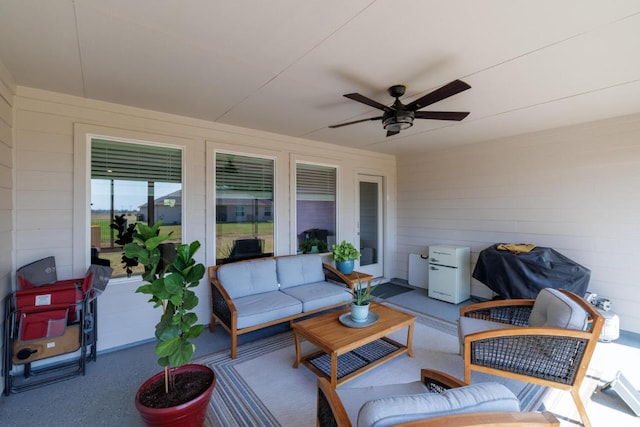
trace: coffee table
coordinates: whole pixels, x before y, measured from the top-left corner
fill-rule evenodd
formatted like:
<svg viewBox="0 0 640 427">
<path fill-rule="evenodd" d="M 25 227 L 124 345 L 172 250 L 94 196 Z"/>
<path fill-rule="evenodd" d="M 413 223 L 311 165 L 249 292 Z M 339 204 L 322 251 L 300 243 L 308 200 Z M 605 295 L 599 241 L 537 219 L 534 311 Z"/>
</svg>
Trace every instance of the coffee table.
<svg viewBox="0 0 640 427">
<path fill-rule="evenodd" d="M 293 323 L 296 357 L 293 367 L 297 369 L 301 362 L 318 375 L 328 378 L 332 386 L 335 387 L 360 375 L 404 353 L 413 358 L 412 340 L 415 316 L 394 309 L 377 303 L 373 303 L 369 310 L 378 315 L 378 320 L 374 324 L 364 327 L 347 327 L 340 322 L 339 317 L 343 314 L 349 312 L 349 309 L 336 311 L 301 321 Z M 300 338 L 305 339 L 320 349 L 304 357 L 301 353 Z M 390 333 L 407 327 L 406 344 L 402 344 L 387 337 Z"/>
</svg>

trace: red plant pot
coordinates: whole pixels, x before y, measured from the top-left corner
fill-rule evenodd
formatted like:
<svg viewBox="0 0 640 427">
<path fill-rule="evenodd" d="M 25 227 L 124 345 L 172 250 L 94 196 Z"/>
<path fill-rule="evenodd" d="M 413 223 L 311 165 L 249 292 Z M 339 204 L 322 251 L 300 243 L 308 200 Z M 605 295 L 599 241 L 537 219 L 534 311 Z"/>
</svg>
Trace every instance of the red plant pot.
<svg viewBox="0 0 640 427">
<path fill-rule="evenodd" d="M 201 371 L 209 373 L 212 377 L 212 382 L 205 392 L 190 401 L 180 405 L 166 408 L 151 408 L 141 404 L 139 397 L 144 391 L 157 381 L 164 381 L 164 371 L 155 374 L 141 385 L 135 397 L 135 404 L 143 419 L 146 425 L 150 427 L 201 427 L 204 423 L 207 411 L 209 401 L 213 392 L 216 381 L 215 374 L 209 367 L 195 364 L 189 364 L 174 369 L 175 375 L 185 372 Z"/>
</svg>

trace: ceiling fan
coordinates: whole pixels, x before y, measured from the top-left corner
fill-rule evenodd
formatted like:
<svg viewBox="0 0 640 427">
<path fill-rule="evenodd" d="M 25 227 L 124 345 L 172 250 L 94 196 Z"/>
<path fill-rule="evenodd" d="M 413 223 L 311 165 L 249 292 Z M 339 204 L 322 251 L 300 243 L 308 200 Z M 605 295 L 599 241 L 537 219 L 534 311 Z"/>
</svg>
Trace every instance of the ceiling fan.
<svg viewBox="0 0 640 427">
<path fill-rule="evenodd" d="M 391 86 L 388 90 L 389 94 L 395 98 L 395 102 L 390 106 L 386 106 L 378 102 L 357 93 L 344 94 L 345 97 L 384 111 L 383 115 L 329 126 L 329 128 L 337 128 L 367 121 L 382 120 L 383 126 L 387 133 L 387 137 L 398 134 L 402 130 L 407 129 L 413 125 L 414 119 L 426 119 L 460 121 L 464 119 L 470 112 L 423 111 L 417 111 L 420 109 L 469 89 L 471 86 L 460 80 L 454 80 L 446 85 L 429 93 L 406 105 L 401 102 L 399 98 L 404 95 L 406 88 L 404 85 L 397 85 Z"/>
</svg>

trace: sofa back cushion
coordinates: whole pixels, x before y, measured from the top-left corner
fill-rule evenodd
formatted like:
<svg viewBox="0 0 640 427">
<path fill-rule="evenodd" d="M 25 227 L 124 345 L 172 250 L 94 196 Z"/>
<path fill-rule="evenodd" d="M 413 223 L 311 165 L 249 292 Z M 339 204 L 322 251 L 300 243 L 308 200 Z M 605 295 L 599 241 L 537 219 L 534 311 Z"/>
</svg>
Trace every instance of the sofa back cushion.
<svg viewBox="0 0 640 427">
<path fill-rule="evenodd" d="M 278 290 L 278 283 L 276 273 L 276 263 L 274 259 L 263 259 L 265 260 L 247 261 L 238 262 L 222 265 L 217 272 L 217 278 L 232 299 L 266 292 Z"/>
<path fill-rule="evenodd" d="M 588 313 L 576 302 L 568 296 L 556 289 L 550 288 L 544 288 L 539 292 L 531 312 L 529 319 L 529 326 L 538 327 L 554 327 L 578 330 L 584 330 L 588 324 Z"/>
<path fill-rule="evenodd" d="M 514 412 L 520 411 L 520 403 L 516 396 L 504 385 L 494 382 L 484 382 L 458 388 L 451 389 L 441 394 L 435 393 L 425 393 L 394 396 L 371 400 L 364 404 L 359 411 L 357 422 L 357 426 L 384 427 L 417 420 L 456 414 L 505 411 Z"/>
<path fill-rule="evenodd" d="M 284 256 L 276 259 L 277 267 L 277 275 L 281 288 L 286 288 L 301 285 L 319 282 L 325 280 L 321 256 L 316 254 L 305 254 L 307 255 Z"/>
</svg>

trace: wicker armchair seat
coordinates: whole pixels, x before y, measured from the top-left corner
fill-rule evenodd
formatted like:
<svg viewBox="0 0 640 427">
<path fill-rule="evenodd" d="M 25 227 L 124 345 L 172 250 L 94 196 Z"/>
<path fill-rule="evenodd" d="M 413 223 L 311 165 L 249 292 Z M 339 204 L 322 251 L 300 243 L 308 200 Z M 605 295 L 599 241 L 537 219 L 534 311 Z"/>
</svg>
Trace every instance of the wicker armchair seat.
<svg viewBox="0 0 640 427">
<path fill-rule="evenodd" d="M 552 381 L 564 384 L 573 384 L 587 341 L 583 339 L 568 339 L 564 337 L 559 337 L 536 335 L 514 335 L 505 337 L 474 341 L 471 345 L 471 352 L 470 359 L 472 364 Z"/>
<path fill-rule="evenodd" d="M 600 334 L 604 320 L 601 314 L 584 299 L 568 291 L 548 288 L 542 290 L 536 299 L 519 299 L 490 301 L 471 305 L 460 309 L 459 336 L 465 367 L 465 382 L 470 382 L 472 370 L 479 371 L 570 391 L 585 426 L 591 426 L 578 392 L 585 375 Z"/>
</svg>

